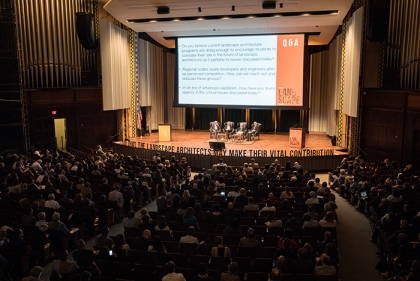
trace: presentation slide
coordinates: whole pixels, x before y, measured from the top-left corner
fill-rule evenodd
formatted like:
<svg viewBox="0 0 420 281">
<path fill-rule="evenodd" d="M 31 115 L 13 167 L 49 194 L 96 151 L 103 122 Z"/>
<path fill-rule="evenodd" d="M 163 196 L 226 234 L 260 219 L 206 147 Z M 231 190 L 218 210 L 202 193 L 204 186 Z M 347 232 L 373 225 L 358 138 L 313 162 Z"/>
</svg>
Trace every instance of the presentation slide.
<svg viewBox="0 0 420 281">
<path fill-rule="evenodd" d="M 178 38 L 177 43 L 178 83 L 178 106 L 187 105 L 249 107 L 304 107 L 304 66 L 305 34 L 288 34 L 283 35 L 232 36 L 212 37 Z"/>
</svg>

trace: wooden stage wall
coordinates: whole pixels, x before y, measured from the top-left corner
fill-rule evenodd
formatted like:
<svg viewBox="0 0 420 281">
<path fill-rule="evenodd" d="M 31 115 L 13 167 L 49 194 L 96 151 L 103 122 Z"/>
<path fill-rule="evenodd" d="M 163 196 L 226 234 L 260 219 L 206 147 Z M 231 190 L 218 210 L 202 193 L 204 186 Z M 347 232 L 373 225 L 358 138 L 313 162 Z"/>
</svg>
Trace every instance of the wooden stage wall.
<svg viewBox="0 0 420 281">
<path fill-rule="evenodd" d="M 343 158 L 348 154 L 337 151 L 338 147 L 332 146 L 329 138 L 324 134 L 306 134 L 306 146 L 302 149 L 295 149 L 289 147 L 287 134 L 261 134 L 260 139 L 250 144 L 242 144 L 231 142 L 226 142 L 226 148 L 225 153 L 215 155 L 209 148 L 209 132 L 195 131 L 173 130 L 172 138 L 172 142 L 158 142 L 158 133 L 152 133 L 151 135 L 140 138 L 131 138 L 129 142 L 115 142 L 113 145 L 113 151 L 117 153 L 132 156 L 136 155 L 143 159 L 151 159 L 158 152 L 168 160 L 173 154 L 179 159 L 186 157 L 188 164 L 194 169 L 209 168 L 221 159 L 228 165 L 235 166 L 241 166 L 252 158 L 261 166 L 272 163 L 277 158 L 283 167 L 288 160 L 293 163 L 296 161 L 300 163 L 305 171 L 329 171 L 335 169 Z M 181 149 L 188 152 L 179 153 Z"/>
</svg>

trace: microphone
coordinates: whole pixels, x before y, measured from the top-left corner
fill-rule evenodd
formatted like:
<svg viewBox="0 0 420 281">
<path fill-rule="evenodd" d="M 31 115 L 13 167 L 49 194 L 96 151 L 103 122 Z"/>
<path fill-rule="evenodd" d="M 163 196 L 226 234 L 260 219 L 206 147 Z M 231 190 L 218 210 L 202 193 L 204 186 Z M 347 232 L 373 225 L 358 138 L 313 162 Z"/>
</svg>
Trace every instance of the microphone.
<svg viewBox="0 0 420 281">
<path fill-rule="evenodd" d="M 292 128 L 296 128 L 298 125 L 299 124 L 295 124 Z"/>
</svg>

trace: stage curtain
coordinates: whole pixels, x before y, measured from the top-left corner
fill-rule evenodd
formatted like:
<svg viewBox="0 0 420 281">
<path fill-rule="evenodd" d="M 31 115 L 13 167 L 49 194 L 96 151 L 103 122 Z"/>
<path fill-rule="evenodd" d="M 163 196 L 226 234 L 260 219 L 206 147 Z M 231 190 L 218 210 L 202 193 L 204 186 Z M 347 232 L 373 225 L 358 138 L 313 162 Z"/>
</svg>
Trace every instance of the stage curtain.
<svg viewBox="0 0 420 281">
<path fill-rule="evenodd" d="M 341 61 L 341 55 L 342 35 L 338 35 L 329 46 L 329 50 L 314 54 L 311 57 L 310 97 L 309 102 L 310 109 L 309 116 L 308 130 L 314 132 L 325 132 L 329 135 L 332 136 L 337 134 L 337 116 L 339 108 Z"/>
<path fill-rule="evenodd" d="M 261 125 L 261 132 L 273 132 L 274 130 L 274 123 L 272 115 L 272 110 L 262 109 L 252 109 L 254 110 L 250 110 L 250 125 L 255 121 L 262 124 Z"/>
<path fill-rule="evenodd" d="M 283 110 L 281 111 L 280 112 L 280 122 L 278 131 L 281 132 L 289 132 L 290 128 L 291 127 L 295 127 L 299 125 L 300 121 L 300 111 L 298 110 Z"/>
<path fill-rule="evenodd" d="M 185 129 L 186 125 L 185 112 L 185 107 L 173 107 L 175 84 L 176 59 L 175 54 L 166 52 L 164 54 L 166 61 L 166 77 L 167 85 L 166 83 L 167 99 L 166 105 L 167 119 L 168 123 L 172 124 L 172 128 L 180 128 Z"/>
<path fill-rule="evenodd" d="M 364 7 L 361 7 L 355 12 L 347 23 L 346 29 L 345 50 L 344 73 L 344 79 L 343 112 L 349 116 L 354 117 L 358 117 L 359 81 L 361 58 L 362 39 L 363 25 Z"/>
<path fill-rule="evenodd" d="M 196 108 L 196 115 L 195 113 L 196 120 L 195 125 L 196 123 L 196 128 L 194 129 L 203 130 L 209 130 L 210 126 L 210 122 L 217 120 L 218 120 L 218 113 L 217 108 Z"/>
<path fill-rule="evenodd" d="M 130 77 L 129 72 L 129 43 L 127 31 L 126 31 L 104 19 L 100 21 L 100 37 L 101 51 L 102 83 L 103 105 L 103 110 L 109 110 L 126 109 L 130 107 L 129 100 L 129 81 Z"/>
<path fill-rule="evenodd" d="M 226 108 L 225 111 L 223 122 L 231 121 L 235 123 L 235 129 L 238 122 L 245 122 L 245 109 L 230 109 Z"/>
</svg>

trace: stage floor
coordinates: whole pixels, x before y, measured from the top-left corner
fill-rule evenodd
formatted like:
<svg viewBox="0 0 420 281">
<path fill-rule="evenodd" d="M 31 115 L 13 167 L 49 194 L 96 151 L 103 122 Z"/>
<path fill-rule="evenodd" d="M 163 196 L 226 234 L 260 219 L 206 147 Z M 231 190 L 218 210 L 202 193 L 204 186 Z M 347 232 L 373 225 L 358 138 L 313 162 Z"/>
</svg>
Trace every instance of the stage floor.
<svg viewBox="0 0 420 281">
<path fill-rule="evenodd" d="M 159 145 L 179 147 L 209 148 L 209 141 L 216 141 L 215 139 L 210 139 L 208 131 L 175 130 L 174 130 L 172 130 L 172 142 L 158 142 L 158 132 L 153 132 L 148 136 L 129 138 L 131 142 L 143 143 L 147 147 L 155 145 Z M 289 145 L 289 140 L 288 133 L 261 133 L 259 141 L 257 137 L 256 140 L 252 142 L 242 141 L 244 142 L 228 141 L 220 139 L 218 141 L 225 141 L 226 150 L 244 150 L 263 151 L 280 150 L 290 156 L 290 151 L 298 150 L 300 148 L 291 148 Z M 339 151 L 340 147 L 332 146 L 330 138 L 324 133 L 312 133 L 306 134 L 305 146 L 302 150 L 318 151 L 322 150 L 333 151 L 333 155 L 345 155 L 348 153 Z"/>
</svg>

